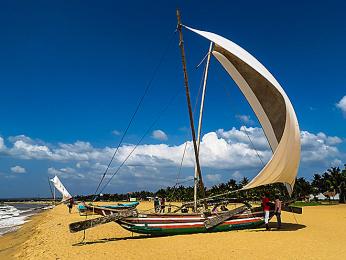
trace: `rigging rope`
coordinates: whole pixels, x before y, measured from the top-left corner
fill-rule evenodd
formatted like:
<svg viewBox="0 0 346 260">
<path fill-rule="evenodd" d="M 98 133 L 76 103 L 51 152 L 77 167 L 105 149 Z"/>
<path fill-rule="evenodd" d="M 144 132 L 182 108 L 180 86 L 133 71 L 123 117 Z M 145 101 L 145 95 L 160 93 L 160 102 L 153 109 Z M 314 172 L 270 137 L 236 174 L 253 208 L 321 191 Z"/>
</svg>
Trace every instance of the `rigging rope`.
<svg viewBox="0 0 346 260">
<path fill-rule="evenodd" d="M 250 142 L 258 157 L 261 162 L 263 167 L 264 167 L 265 164 L 264 163 L 258 152 L 258 151 L 254 145 L 247 131 L 245 126 L 243 126 L 242 128 L 241 126 L 241 130 L 243 128 L 245 133 L 247 136 Z"/>
<path fill-rule="evenodd" d="M 247 131 L 245 126 L 243 126 L 239 129 L 241 130 L 244 129 L 244 131 L 248 138 L 250 142 L 253 149 L 256 152 L 257 156 L 262 164 L 263 168 L 264 166 L 265 165 L 254 144 L 251 139 L 249 133 L 248 135 L 248 131 Z M 231 100 L 231 96 L 224 85 L 222 85 L 225 91 L 231 102 L 232 102 Z M 262 127 L 261 129 L 263 130 Z"/>
<path fill-rule="evenodd" d="M 170 39 L 160 58 L 158 63 L 154 70 L 152 75 L 146 87 L 144 92 L 139 101 L 134 112 L 131 117 L 129 122 L 119 142 L 116 149 L 113 154 L 109 163 L 106 168 L 98 185 L 95 192 L 95 196 L 93 200 L 95 201 L 98 196 L 98 194 L 97 193 L 104 179 L 107 174 L 110 167 L 128 131 L 140 107 L 151 86 L 164 59 L 171 45 L 173 39 L 176 32 L 176 30 L 175 30 Z M 102 193 L 102 191 L 99 192 Z"/>
<path fill-rule="evenodd" d="M 161 110 L 157 117 L 152 123 L 136 144 L 131 151 L 123 161 L 112 175 L 108 181 L 103 187 L 100 192 L 101 194 L 103 191 L 108 185 L 115 175 L 119 172 L 122 167 L 130 157 L 135 150 L 136 150 L 139 145 L 147 135 L 150 132 L 161 117 L 162 115 L 168 108 L 173 102 L 174 100 L 182 90 L 180 88 L 171 98 L 170 100 L 164 108 L 165 109 Z"/>
</svg>

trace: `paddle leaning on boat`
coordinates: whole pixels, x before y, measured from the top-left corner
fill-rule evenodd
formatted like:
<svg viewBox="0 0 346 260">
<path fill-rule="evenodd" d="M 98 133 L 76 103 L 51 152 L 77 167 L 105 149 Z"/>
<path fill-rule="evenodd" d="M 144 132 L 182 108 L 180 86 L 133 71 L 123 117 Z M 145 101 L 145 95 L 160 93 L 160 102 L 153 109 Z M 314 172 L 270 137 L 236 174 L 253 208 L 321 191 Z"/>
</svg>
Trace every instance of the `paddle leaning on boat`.
<svg viewBox="0 0 346 260">
<path fill-rule="evenodd" d="M 103 217 L 70 224 L 70 231 L 75 232 L 109 222 L 114 221 L 124 228 L 132 232 L 155 235 L 165 235 L 193 233 L 227 231 L 239 229 L 260 227 L 264 222 L 264 210 L 260 207 L 253 207 L 245 201 L 227 198 L 229 194 L 275 183 L 283 183 L 289 195 L 292 194 L 300 159 L 300 133 L 297 119 L 292 104 L 281 86 L 269 71 L 253 56 L 235 43 L 219 35 L 209 32 L 194 29 L 182 24 L 179 11 L 177 11 L 179 40 L 184 76 L 184 82 L 189 115 L 191 133 L 195 163 L 194 188 L 194 201 L 184 203 L 179 207 L 174 207 L 167 202 L 166 208 L 169 213 L 155 213 L 141 212 L 135 208 L 127 209 L 117 209 L 89 204 L 83 204 L 87 209 Z M 272 157 L 258 174 L 246 185 L 242 189 L 206 198 L 199 158 L 199 153 L 203 111 L 209 63 L 213 55 L 235 82 L 252 108 L 261 125 L 273 153 Z M 187 73 L 183 34 L 184 28 L 210 41 L 209 50 L 207 55 L 203 81 L 203 86 L 197 134 L 196 136 L 190 97 L 189 83 Z M 274 215 L 274 205 L 269 203 L 268 215 L 268 220 Z M 283 204 L 282 210 L 288 209 L 288 202 Z M 227 208 L 226 205 L 234 205 L 234 208 Z M 300 209 L 295 209 L 295 213 L 301 213 Z M 221 209 L 211 211 L 212 207 Z"/>
</svg>

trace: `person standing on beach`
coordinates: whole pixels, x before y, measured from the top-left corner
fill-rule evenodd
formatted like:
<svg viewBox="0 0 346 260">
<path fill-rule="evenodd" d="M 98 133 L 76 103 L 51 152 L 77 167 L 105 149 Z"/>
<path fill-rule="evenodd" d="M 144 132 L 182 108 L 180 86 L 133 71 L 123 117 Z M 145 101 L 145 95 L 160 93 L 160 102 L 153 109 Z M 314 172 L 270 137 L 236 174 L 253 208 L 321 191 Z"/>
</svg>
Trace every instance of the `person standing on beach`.
<svg viewBox="0 0 346 260">
<path fill-rule="evenodd" d="M 161 210 L 160 208 L 160 213 L 164 213 L 165 211 L 165 199 L 163 196 L 160 200 L 160 206 Z"/>
<path fill-rule="evenodd" d="M 154 208 L 156 214 L 159 210 L 159 198 L 156 196 L 154 199 Z"/>
<path fill-rule="evenodd" d="M 73 198 L 70 198 L 68 202 L 68 206 L 67 204 L 69 211 L 70 215 L 71 213 L 71 211 L 74 203 Z"/>
<path fill-rule="evenodd" d="M 269 193 L 267 192 L 266 191 L 262 199 L 262 205 L 264 213 L 264 219 L 266 230 L 268 231 L 270 230 L 269 226 L 268 222 L 269 224 L 269 214 L 270 208 L 269 204 L 270 200 L 269 197 Z"/>
<path fill-rule="evenodd" d="M 275 209 L 274 214 L 276 215 L 277 221 L 277 226 L 278 224 L 277 228 L 280 229 L 281 229 L 281 208 L 282 204 L 281 200 L 280 200 L 278 195 L 276 195 L 275 198 Z"/>
</svg>

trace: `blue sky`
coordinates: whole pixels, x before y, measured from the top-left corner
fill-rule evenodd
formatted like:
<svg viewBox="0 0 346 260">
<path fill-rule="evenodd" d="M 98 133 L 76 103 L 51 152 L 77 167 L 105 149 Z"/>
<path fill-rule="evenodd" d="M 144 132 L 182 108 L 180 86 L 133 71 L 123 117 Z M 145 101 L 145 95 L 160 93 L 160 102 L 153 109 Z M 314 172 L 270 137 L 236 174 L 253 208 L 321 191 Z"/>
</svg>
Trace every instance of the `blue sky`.
<svg viewBox="0 0 346 260">
<path fill-rule="evenodd" d="M 234 41 L 252 54 L 271 71 L 290 97 L 297 114 L 303 138 L 302 159 L 299 175 L 309 178 L 316 172 L 321 172 L 330 166 L 345 163 L 346 104 L 346 80 L 344 73 L 346 66 L 346 21 L 344 17 L 345 3 L 341 1 L 313 1 L 281 3 L 274 1 L 253 1 L 241 2 L 216 1 L 212 4 L 203 1 L 167 2 L 133 1 L 128 3 L 115 1 L 2 1 L 0 5 L 0 82 L 1 95 L 0 110 L 0 197 L 49 196 L 47 178 L 58 174 L 72 194 L 92 193 L 126 126 L 166 46 L 168 50 L 149 91 L 125 139 L 125 145 L 114 164 L 115 168 L 132 144 L 137 142 L 147 128 L 174 94 L 180 91 L 174 101 L 162 115 L 153 130 L 160 130 L 145 136 L 139 153 L 130 162 L 134 165 L 123 168 L 104 192 L 124 192 L 142 189 L 154 190 L 174 183 L 183 144 L 189 138 L 187 113 L 177 35 L 173 35 L 176 24 L 175 10 L 178 5 L 182 12 L 183 22 L 189 26 L 214 32 Z M 266 160 L 270 157 L 254 114 L 236 86 L 216 61 L 212 59 L 206 101 L 203 134 L 207 134 L 206 143 L 214 144 L 215 135 L 228 141 L 243 143 L 252 149 L 241 136 L 243 124 L 258 142 L 258 148 Z M 206 158 L 204 170 L 207 186 L 231 178 L 252 177 L 262 168 L 258 158 L 246 159 L 233 150 L 236 159 L 223 158 L 225 167 L 218 167 Z M 189 32 L 184 32 L 192 97 L 195 101 L 203 68 L 195 68 L 207 52 L 209 42 Z M 182 178 L 189 178 L 193 169 L 187 161 Z M 147 156 L 153 149 L 159 154 L 168 154 L 155 160 Z"/>
</svg>

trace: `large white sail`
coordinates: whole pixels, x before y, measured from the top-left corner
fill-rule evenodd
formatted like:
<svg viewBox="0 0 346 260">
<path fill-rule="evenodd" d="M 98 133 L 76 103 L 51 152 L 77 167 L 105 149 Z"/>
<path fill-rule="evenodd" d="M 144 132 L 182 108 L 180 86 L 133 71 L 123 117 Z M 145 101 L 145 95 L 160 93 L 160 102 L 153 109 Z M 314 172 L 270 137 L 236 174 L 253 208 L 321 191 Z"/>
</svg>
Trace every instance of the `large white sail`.
<svg viewBox="0 0 346 260">
<path fill-rule="evenodd" d="M 285 92 L 277 81 L 267 69 L 255 58 L 241 47 L 229 40 L 216 34 L 187 27 L 186 28 L 214 42 L 215 46 L 212 53 L 232 78 L 238 86 L 251 106 L 263 129 L 273 153 L 272 157 L 257 176 L 247 185 L 242 189 L 248 189 L 268 184 L 277 183 L 284 183 L 290 195 L 292 192 L 300 161 L 300 132 L 298 123 L 295 112 L 291 103 Z"/>
<path fill-rule="evenodd" d="M 73 197 L 70 194 L 61 182 L 59 178 L 56 176 L 52 179 L 50 179 L 50 180 L 54 185 L 57 190 L 63 195 L 62 201 L 68 200 L 69 199 Z"/>
</svg>

